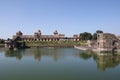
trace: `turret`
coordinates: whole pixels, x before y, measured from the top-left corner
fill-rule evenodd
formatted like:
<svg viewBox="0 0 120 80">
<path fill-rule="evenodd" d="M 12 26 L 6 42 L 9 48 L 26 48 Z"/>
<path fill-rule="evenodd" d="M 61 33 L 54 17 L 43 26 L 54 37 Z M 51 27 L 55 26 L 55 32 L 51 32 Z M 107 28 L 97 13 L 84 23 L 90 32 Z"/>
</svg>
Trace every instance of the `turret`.
<svg viewBox="0 0 120 80">
<path fill-rule="evenodd" d="M 41 31 L 39 29 L 37 33 L 39 33 L 37 34 L 41 36 Z"/>
<path fill-rule="evenodd" d="M 16 36 L 22 36 L 24 34 L 20 31 L 18 31 L 17 33 L 16 31 Z"/>
<path fill-rule="evenodd" d="M 58 33 L 56 29 L 54 32 L 54 36 L 58 36 Z"/>
<path fill-rule="evenodd" d="M 39 29 L 38 31 L 34 33 L 35 38 L 40 38 L 41 34 L 41 31 Z"/>
</svg>

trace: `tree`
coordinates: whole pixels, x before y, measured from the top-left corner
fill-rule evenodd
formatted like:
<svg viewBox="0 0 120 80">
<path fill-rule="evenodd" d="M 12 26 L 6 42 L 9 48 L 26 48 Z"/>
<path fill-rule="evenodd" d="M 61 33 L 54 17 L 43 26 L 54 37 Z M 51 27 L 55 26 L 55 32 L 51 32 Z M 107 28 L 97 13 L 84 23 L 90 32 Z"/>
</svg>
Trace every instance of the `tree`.
<svg viewBox="0 0 120 80">
<path fill-rule="evenodd" d="M 92 37 L 93 40 L 97 40 L 97 33 L 94 33 Z"/>
<path fill-rule="evenodd" d="M 82 40 L 91 40 L 92 38 L 92 34 L 87 32 L 83 32 L 85 33 L 80 33 L 80 36 Z"/>
<path fill-rule="evenodd" d="M 3 44 L 4 44 L 5 40 L 4 39 L 0 39 L 0 43 Z"/>
<path fill-rule="evenodd" d="M 101 30 L 97 30 L 96 33 L 103 33 L 103 31 Z"/>
</svg>

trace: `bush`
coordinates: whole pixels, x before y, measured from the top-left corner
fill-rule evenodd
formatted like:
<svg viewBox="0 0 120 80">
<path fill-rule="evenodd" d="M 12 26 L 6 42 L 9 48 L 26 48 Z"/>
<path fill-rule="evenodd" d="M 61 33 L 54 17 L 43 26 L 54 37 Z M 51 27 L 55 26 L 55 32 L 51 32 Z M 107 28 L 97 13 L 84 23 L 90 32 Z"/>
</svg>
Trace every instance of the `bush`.
<svg viewBox="0 0 120 80">
<path fill-rule="evenodd" d="M 4 39 L 0 39 L 0 44 L 4 44 L 5 42 L 5 40 Z"/>
</svg>

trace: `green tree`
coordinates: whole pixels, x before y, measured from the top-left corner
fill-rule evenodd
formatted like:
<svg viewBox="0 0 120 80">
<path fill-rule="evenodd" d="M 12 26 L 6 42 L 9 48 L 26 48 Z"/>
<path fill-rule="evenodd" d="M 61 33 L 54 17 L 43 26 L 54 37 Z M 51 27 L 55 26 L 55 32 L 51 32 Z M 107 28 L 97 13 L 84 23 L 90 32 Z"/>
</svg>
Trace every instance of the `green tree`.
<svg viewBox="0 0 120 80">
<path fill-rule="evenodd" d="M 0 44 L 4 44 L 5 40 L 4 39 L 0 39 Z"/>
<path fill-rule="evenodd" d="M 80 36 L 82 40 L 91 40 L 92 38 L 92 34 L 87 32 L 83 32 L 85 33 L 80 33 Z"/>
<path fill-rule="evenodd" d="M 103 33 L 103 31 L 101 30 L 97 30 L 96 33 Z"/>
<path fill-rule="evenodd" d="M 94 33 L 92 37 L 93 40 L 97 40 L 97 33 Z"/>
</svg>

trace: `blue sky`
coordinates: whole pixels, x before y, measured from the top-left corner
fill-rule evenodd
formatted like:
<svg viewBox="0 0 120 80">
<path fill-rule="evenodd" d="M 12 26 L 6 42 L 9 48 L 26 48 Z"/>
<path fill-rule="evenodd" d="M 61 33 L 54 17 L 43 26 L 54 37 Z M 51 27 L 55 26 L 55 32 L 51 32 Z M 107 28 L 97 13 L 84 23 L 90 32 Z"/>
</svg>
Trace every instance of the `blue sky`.
<svg viewBox="0 0 120 80">
<path fill-rule="evenodd" d="M 23 33 L 24 34 L 28 34 L 32 35 L 36 31 L 39 29 L 42 31 L 42 34 L 54 34 L 52 33 L 56 30 L 58 30 L 59 33 L 62 33 L 66 35 L 67 36 L 72 36 L 73 34 L 77 34 L 87 31 L 85 32 L 89 32 L 93 33 L 97 30 L 103 30 L 104 32 L 113 33 L 117 35 L 120 35 L 120 0 L 0 0 L 0 38 L 11 38 L 16 32 L 17 31 L 21 30 Z"/>
</svg>

